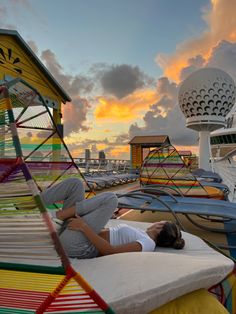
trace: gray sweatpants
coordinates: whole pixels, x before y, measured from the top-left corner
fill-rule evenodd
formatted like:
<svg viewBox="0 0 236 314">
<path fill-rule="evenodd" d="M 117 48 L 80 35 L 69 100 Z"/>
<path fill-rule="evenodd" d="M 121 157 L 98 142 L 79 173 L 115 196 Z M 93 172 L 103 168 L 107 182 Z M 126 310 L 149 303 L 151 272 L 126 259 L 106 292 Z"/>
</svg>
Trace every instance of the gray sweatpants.
<svg viewBox="0 0 236 314">
<path fill-rule="evenodd" d="M 116 195 L 111 192 L 105 192 L 88 199 L 85 199 L 85 194 L 83 182 L 81 180 L 74 178 L 70 178 L 42 192 L 41 195 L 43 200 L 46 205 L 52 204 L 59 201 L 63 201 L 63 209 L 75 206 L 77 215 L 82 216 L 89 226 L 98 234 L 104 227 L 116 209 L 118 202 Z M 60 233 L 60 240 L 65 250 L 69 257 L 84 258 L 90 258 L 98 256 L 98 252 L 94 245 L 87 239 L 82 232 L 78 231 L 70 230 L 66 228 L 67 222 L 65 221 L 62 226 Z"/>
</svg>

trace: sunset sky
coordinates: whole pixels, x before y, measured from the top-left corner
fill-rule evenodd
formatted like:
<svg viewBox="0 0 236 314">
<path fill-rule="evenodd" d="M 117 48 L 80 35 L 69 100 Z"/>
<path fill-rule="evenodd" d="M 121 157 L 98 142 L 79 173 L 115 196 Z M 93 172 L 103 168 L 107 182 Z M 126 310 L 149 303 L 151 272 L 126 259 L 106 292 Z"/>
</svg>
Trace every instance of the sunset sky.
<svg viewBox="0 0 236 314">
<path fill-rule="evenodd" d="M 185 128 L 185 119 L 178 106 L 178 87 L 181 81 L 194 71 L 203 67 L 217 67 L 226 71 L 236 80 L 236 0 L 87 0 L 0 0 L 0 28 L 17 30 L 56 79 L 71 97 L 73 101 L 63 106 L 63 120 L 65 127 L 65 140 L 75 157 L 83 157 L 85 148 L 91 148 L 93 158 L 97 158 L 98 151 L 104 150 L 108 158 L 129 159 L 130 155 L 128 142 L 136 135 L 169 135 L 172 144 L 181 149 L 189 149 L 197 153 L 198 133 Z"/>
</svg>

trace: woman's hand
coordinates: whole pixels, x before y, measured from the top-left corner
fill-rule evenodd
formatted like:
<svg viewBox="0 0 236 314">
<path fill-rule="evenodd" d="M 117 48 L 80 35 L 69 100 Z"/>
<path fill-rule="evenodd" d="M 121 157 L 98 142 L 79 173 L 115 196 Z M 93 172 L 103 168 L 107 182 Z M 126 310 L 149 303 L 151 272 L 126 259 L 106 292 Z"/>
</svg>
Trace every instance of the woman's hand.
<svg viewBox="0 0 236 314">
<path fill-rule="evenodd" d="M 67 227 L 70 230 L 74 230 L 81 231 L 83 232 L 87 225 L 85 221 L 79 216 L 75 217 L 77 218 L 70 218 Z"/>
<path fill-rule="evenodd" d="M 100 236 L 96 233 L 94 231 L 80 216 L 75 217 L 77 218 L 73 218 L 69 219 L 69 224 L 68 222 L 67 228 L 70 230 L 81 231 L 88 239 L 97 249 L 99 251 L 100 255 L 108 255 L 117 253 L 130 252 L 141 251 L 142 247 L 140 243 L 138 242 L 132 242 L 127 244 L 116 246 L 112 246 L 107 240 Z"/>
</svg>

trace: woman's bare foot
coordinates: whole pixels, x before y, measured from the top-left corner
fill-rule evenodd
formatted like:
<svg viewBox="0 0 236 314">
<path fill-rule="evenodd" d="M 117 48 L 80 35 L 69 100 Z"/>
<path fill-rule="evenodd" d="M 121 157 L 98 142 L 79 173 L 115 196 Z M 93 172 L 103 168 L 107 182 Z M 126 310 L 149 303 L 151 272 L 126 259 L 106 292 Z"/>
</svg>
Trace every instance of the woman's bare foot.
<svg viewBox="0 0 236 314">
<path fill-rule="evenodd" d="M 75 216 L 75 207 L 69 207 L 71 208 L 62 209 L 64 210 L 59 210 L 55 212 L 55 217 L 58 219 L 63 221 L 69 218 L 74 218 Z"/>
</svg>

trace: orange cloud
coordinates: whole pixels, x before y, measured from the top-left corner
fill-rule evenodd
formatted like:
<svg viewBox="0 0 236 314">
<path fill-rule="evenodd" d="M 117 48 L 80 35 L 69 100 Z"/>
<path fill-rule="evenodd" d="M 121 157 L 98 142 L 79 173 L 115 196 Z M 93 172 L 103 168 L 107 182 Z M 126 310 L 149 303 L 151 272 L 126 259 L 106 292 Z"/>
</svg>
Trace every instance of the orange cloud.
<svg viewBox="0 0 236 314">
<path fill-rule="evenodd" d="M 136 118 L 149 108 L 149 106 L 153 104 L 158 100 L 158 96 L 155 89 L 144 89 L 136 91 L 132 94 L 120 99 L 110 96 L 106 96 L 98 97 L 98 104 L 95 111 L 95 115 L 96 119 L 112 119 L 112 121 L 124 121 L 126 122 L 134 120 Z"/>
<path fill-rule="evenodd" d="M 104 150 L 109 146 L 105 143 L 98 143 L 97 145 L 96 143 L 97 150 L 100 151 Z"/>
<path fill-rule="evenodd" d="M 70 153 L 72 154 L 73 158 L 83 158 L 85 154 L 84 153 L 84 149 L 76 148 L 77 149 L 72 148 L 71 150 L 70 148 Z"/>
<path fill-rule="evenodd" d="M 188 65 L 188 59 L 193 57 L 197 55 L 201 55 L 207 62 L 211 54 L 212 48 L 216 46 L 221 40 L 236 41 L 236 20 L 235 18 L 236 2 L 234 1 L 216 0 L 211 0 L 211 8 L 203 12 L 203 18 L 206 22 L 208 26 L 206 30 L 200 36 L 184 42 L 177 46 L 175 53 L 171 55 L 167 55 L 161 54 L 156 57 L 156 61 L 163 69 L 166 76 L 175 81 L 179 82 L 181 70 Z"/>
<path fill-rule="evenodd" d="M 119 146 L 113 149 L 109 152 L 109 155 L 112 157 L 110 158 L 119 159 L 129 159 L 130 157 L 130 149 L 129 145 L 122 145 L 124 146 Z"/>
</svg>

